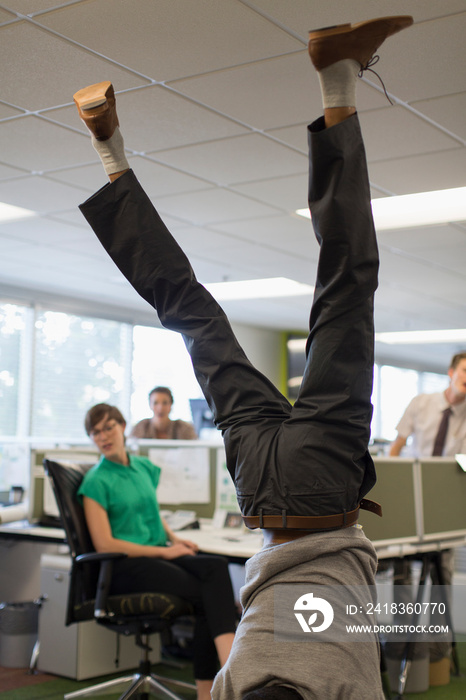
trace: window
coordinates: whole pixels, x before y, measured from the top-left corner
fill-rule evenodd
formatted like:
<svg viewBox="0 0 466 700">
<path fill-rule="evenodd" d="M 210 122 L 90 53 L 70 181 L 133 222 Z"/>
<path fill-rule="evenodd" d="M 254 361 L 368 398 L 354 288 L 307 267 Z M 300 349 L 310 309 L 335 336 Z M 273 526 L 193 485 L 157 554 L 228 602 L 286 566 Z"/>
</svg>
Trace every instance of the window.
<svg viewBox="0 0 466 700">
<path fill-rule="evenodd" d="M 380 401 L 381 434 L 385 439 L 392 440 L 396 437 L 396 426 L 409 402 L 419 391 L 418 387 L 419 373 L 414 370 L 404 369 L 385 365 L 380 368 L 380 388 L 381 390 Z"/>
<path fill-rule="evenodd" d="M 0 435 L 16 435 L 18 431 L 18 423 L 20 388 L 20 380 L 22 361 L 24 356 L 27 319 L 28 308 L 10 304 L 0 304 Z"/>
<path fill-rule="evenodd" d="M 148 403 L 148 392 L 156 386 L 168 386 L 174 395 L 174 403 L 170 418 L 175 419 L 181 419 L 191 422 L 192 418 L 189 402 L 190 398 L 202 397 L 202 393 L 196 379 L 189 355 L 185 347 L 182 337 L 177 333 L 161 329 L 142 326 L 135 326 L 133 336 L 132 383 L 133 388 L 131 400 L 131 415 L 133 424 L 151 415 Z"/>
<path fill-rule="evenodd" d="M 83 420 L 85 413 L 93 404 L 103 402 L 116 405 L 125 413 L 127 401 L 124 390 L 128 361 L 127 355 L 130 351 L 131 327 L 118 322 L 77 316 L 49 311 L 44 311 L 37 314 L 35 325 L 34 375 L 31 431 L 32 435 L 39 437 L 52 436 L 66 438 L 85 438 Z"/>
<path fill-rule="evenodd" d="M 156 385 L 168 386 L 172 390 L 175 400 L 171 417 L 192 421 L 189 399 L 202 397 L 187 351 L 180 335 L 163 329 L 59 312 L 10 303 L 0 303 L 0 434 L 3 438 L 30 437 L 79 442 L 87 439 L 83 427 L 84 414 L 95 403 L 108 402 L 118 406 L 131 425 L 150 415 L 147 393 Z M 392 441 L 396 435 L 396 426 L 409 401 L 420 392 L 444 391 L 449 381 L 445 375 L 381 365 L 375 367 L 374 377 L 372 438 Z M 299 386 L 304 360 L 305 338 L 289 337 L 288 350 L 297 363 L 290 372 L 292 388 Z"/>
</svg>

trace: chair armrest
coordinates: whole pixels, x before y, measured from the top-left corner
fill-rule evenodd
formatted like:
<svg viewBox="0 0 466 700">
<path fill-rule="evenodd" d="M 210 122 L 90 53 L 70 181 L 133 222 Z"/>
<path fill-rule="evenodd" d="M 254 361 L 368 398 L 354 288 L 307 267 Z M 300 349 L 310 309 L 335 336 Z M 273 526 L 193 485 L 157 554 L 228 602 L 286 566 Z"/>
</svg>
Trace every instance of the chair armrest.
<svg viewBox="0 0 466 700">
<path fill-rule="evenodd" d="M 92 552 L 79 555 L 75 558 L 76 563 L 81 564 L 81 563 L 101 561 L 112 560 L 126 558 L 128 555 L 124 553 L 114 552 Z"/>
<path fill-rule="evenodd" d="M 94 618 L 110 618 L 115 615 L 108 610 L 107 604 L 113 569 L 113 561 L 118 560 L 125 559 L 128 555 L 124 553 L 114 552 L 92 552 L 77 556 L 75 560 L 77 565 L 93 562 L 100 562 L 100 569 L 95 597 L 94 614 Z"/>
</svg>

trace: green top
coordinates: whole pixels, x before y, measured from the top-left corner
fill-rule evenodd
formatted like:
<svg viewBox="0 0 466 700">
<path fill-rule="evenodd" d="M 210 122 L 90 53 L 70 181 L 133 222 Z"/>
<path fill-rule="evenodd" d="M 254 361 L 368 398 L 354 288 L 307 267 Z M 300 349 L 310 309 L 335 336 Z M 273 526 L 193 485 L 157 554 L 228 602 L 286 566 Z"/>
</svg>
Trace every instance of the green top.
<svg viewBox="0 0 466 700">
<path fill-rule="evenodd" d="M 85 476 L 78 491 L 79 501 L 84 496 L 92 499 L 101 505 L 107 512 L 113 537 L 142 545 L 163 546 L 167 544 L 167 538 L 161 519 L 156 494 L 156 489 L 159 482 L 161 469 L 145 457 L 129 455 L 129 465 L 127 466 L 112 462 L 103 457 Z"/>
</svg>

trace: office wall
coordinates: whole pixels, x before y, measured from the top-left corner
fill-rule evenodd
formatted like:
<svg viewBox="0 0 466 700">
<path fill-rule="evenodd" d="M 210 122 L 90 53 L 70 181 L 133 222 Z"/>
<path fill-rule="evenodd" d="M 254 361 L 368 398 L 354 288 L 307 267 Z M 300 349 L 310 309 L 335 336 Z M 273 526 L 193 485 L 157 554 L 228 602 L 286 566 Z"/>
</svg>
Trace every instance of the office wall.
<svg viewBox="0 0 466 700">
<path fill-rule="evenodd" d="M 238 324 L 232 324 L 233 329 L 239 341 L 250 361 L 269 379 L 278 387 L 280 387 L 281 377 L 281 333 L 278 331 Z"/>
</svg>

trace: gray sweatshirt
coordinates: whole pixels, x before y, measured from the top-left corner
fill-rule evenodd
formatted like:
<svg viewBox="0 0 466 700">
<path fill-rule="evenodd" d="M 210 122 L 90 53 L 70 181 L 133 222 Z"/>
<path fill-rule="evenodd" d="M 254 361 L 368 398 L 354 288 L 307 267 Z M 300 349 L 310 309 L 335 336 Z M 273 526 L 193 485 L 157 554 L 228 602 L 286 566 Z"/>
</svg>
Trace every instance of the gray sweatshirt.
<svg viewBox="0 0 466 700">
<path fill-rule="evenodd" d="M 285 685 L 296 689 L 305 700 L 384 700 L 381 684 L 378 642 L 375 636 L 368 642 L 321 642 L 277 641 L 274 636 L 274 585 L 278 583 L 316 585 L 376 586 L 374 579 L 377 563 L 374 547 L 360 528 L 352 527 L 347 529 L 314 534 L 284 544 L 265 547 L 246 563 L 246 583 L 241 590 L 243 614 L 228 661 L 216 677 L 212 693 L 213 700 L 241 700 L 246 692 L 265 685 Z"/>
</svg>

